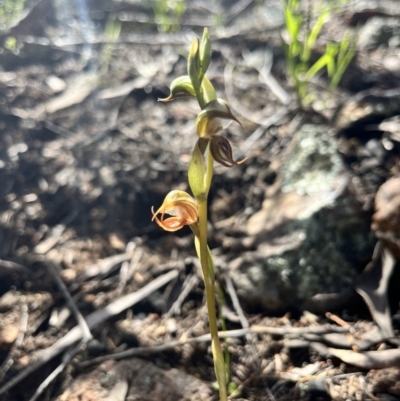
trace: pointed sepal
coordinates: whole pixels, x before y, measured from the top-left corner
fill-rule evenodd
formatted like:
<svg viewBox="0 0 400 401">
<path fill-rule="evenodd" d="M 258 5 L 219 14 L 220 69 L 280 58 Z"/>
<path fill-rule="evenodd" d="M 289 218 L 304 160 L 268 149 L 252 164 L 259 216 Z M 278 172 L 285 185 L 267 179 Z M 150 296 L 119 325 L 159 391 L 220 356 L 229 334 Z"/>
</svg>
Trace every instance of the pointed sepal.
<svg viewBox="0 0 400 401">
<path fill-rule="evenodd" d="M 233 154 L 231 145 L 227 138 L 219 135 L 214 135 L 210 140 L 210 151 L 215 161 L 226 167 L 232 167 L 235 165 L 239 165 L 246 161 L 246 158 L 240 161 L 233 161 Z"/>
<path fill-rule="evenodd" d="M 197 133 L 199 137 L 210 138 L 215 135 L 222 130 L 227 128 L 232 121 L 240 122 L 233 115 L 228 104 L 222 99 L 217 99 L 208 103 L 198 116 L 196 120 L 196 127 Z"/>
<path fill-rule="evenodd" d="M 195 92 L 191 81 L 189 76 L 185 75 L 175 79 L 170 86 L 170 95 L 166 98 L 162 98 L 164 99 L 159 98 L 158 101 L 163 102 L 169 102 L 176 99 L 189 96 L 195 96 Z"/>
</svg>

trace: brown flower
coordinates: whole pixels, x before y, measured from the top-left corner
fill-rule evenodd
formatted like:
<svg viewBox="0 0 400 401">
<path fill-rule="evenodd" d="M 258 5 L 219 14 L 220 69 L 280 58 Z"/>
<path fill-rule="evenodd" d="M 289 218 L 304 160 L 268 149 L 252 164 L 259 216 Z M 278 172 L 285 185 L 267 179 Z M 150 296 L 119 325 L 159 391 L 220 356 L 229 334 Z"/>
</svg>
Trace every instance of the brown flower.
<svg viewBox="0 0 400 401">
<path fill-rule="evenodd" d="M 196 127 L 199 137 L 206 138 L 210 138 L 215 135 L 220 131 L 228 127 L 231 122 L 234 121 L 240 123 L 233 115 L 230 109 L 228 103 L 221 99 L 217 99 L 208 103 L 198 116 L 196 120 Z"/>
<path fill-rule="evenodd" d="M 222 165 L 228 167 L 233 167 L 231 166 L 242 164 L 246 159 L 239 161 L 233 161 L 233 154 L 231 145 L 227 138 L 219 135 L 214 135 L 210 140 L 210 150 L 214 160 L 218 162 Z"/>
<path fill-rule="evenodd" d="M 155 213 L 152 206 L 153 219 L 162 229 L 171 232 L 177 231 L 186 225 L 192 225 L 196 223 L 198 219 L 198 206 L 196 200 L 184 191 L 175 190 L 168 193 L 164 200 L 164 201 L 160 208 Z M 164 218 L 165 213 L 173 217 Z M 156 216 L 161 213 L 161 220 Z"/>
</svg>

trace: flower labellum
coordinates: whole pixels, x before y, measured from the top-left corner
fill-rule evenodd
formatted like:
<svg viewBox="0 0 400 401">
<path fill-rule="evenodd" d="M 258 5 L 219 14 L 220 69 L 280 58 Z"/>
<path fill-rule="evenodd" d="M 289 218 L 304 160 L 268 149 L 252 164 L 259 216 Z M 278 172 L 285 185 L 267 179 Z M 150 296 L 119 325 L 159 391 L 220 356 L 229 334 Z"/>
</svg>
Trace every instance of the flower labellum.
<svg viewBox="0 0 400 401">
<path fill-rule="evenodd" d="M 176 231 L 187 225 L 192 225 L 196 223 L 198 219 L 198 206 L 196 200 L 184 191 L 174 190 L 167 194 L 161 207 L 155 212 L 152 207 L 153 218 L 152 219 L 162 228 L 167 231 L 172 232 Z M 165 213 L 173 217 L 164 218 Z M 156 217 L 161 213 L 161 218 Z"/>
<path fill-rule="evenodd" d="M 217 99 L 208 103 L 198 116 L 196 120 L 196 127 L 199 137 L 211 138 L 212 136 L 217 134 L 220 131 L 228 127 L 231 122 L 234 121 L 240 123 L 233 115 L 230 109 L 228 104 L 222 99 Z"/>
<path fill-rule="evenodd" d="M 246 159 L 239 161 L 233 161 L 233 155 L 232 148 L 228 139 L 222 136 L 216 135 L 210 139 L 210 150 L 214 160 L 218 162 L 222 165 L 226 167 L 232 167 L 236 165 L 242 164 Z"/>
</svg>

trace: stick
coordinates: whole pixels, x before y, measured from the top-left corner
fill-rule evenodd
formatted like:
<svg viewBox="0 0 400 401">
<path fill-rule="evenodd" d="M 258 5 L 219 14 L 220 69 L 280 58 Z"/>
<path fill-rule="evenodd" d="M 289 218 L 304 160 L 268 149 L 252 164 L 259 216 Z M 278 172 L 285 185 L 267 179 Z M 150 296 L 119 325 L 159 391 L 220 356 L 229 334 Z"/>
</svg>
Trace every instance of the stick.
<svg viewBox="0 0 400 401">
<path fill-rule="evenodd" d="M 227 288 L 227 290 L 232 301 L 233 306 L 239 318 L 241 324 L 243 328 L 248 329 L 249 325 L 248 321 L 245 316 L 242 308 L 239 301 L 234 287 L 231 278 L 227 275 L 226 274 L 225 280 Z"/>
<path fill-rule="evenodd" d="M 75 303 L 68 290 L 66 286 L 60 276 L 58 271 L 56 267 L 53 263 L 49 262 L 45 264 L 52 275 L 54 280 L 58 286 L 64 297 L 72 313 L 76 319 L 83 335 L 83 338 L 86 342 L 93 338 L 85 318 L 82 315 Z"/>
<path fill-rule="evenodd" d="M 78 345 L 65 354 L 61 363 L 41 384 L 37 389 L 34 394 L 29 401 L 36 401 L 38 397 L 42 394 L 49 385 L 65 368 L 70 362 L 80 351 L 86 344 L 88 340 L 84 338 Z"/>
<path fill-rule="evenodd" d="M 91 278 L 101 275 L 105 275 L 110 273 L 113 268 L 117 265 L 132 258 L 132 253 L 125 253 L 111 256 L 104 259 L 86 268 L 78 278 L 78 281 L 82 281 Z"/>
<path fill-rule="evenodd" d="M 180 308 L 182 304 L 193 288 L 198 284 L 199 280 L 196 274 L 192 274 L 190 277 L 186 278 L 184 282 L 182 287 L 183 287 L 181 292 L 177 299 L 173 304 L 170 309 L 166 314 L 164 317 L 164 321 L 165 320 L 171 317 L 180 310 Z"/>
<path fill-rule="evenodd" d="M 173 270 L 161 276 L 160 276 L 136 292 L 122 297 L 118 299 L 99 311 L 95 311 L 86 317 L 87 324 L 90 329 L 93 329 L 112 317 L 131 307 L 178 276 L 178 270 Z M 34 371 L 59 354 L 68 347 L 72 345 L 76 342 L 82 339 L 83 335 L 80 326 L 76 326 L 63 337 L 50 347 L 42 352 L 38 360 L 32 363 L 0 388 L 0 395 L 5 393 Z"/>
<path fill-rule="evenodd" d="M 352 327 L 351 326 L 350 324 L 342 319 L 336 315 L 333 314 L 329 312 L 326 312 L 325 315 L 326 317 L 334 322 L 340 326 L 348 328 Z"/>
<path fill-rule="evenodd" d="M 184 340 L 178 340 L 165 344 L 154 346 L 133 348 L 128 350 L 108 355 L 102 356 L 80 363 L 79 366 L 83 368 L 94 364 L 101 363 L 108 360 L 113 359 L 117 360 L 134 356 L 154 354 L 170 350 L 178 346 L 186 344 L 207 342 L 211 342 L 211 334 L 207 334 L 200 336 Z M 253 326 L 248 328 L 226 331 L 222 331 L 218 332 L 218 338 L 233 338 L 242 337 L 250 333 L 261 333 L 278 335 L 293 334 L 317 333 L 322 334 L 333 332 L 348 332 L 349 330 L 342 327 L 333 326 L 311 327 L 284 327 L 280 328 L 274 327 Z"/>
<path fill-rule="evenodd" d="M 233 306 L 239 318 L 241 324 L 244 329 L 249 329 L 249 324 L 247 319 L 244 314 L 243 310 L 238 299 L 236 291 L 232 282 L 231 278 L 226 274 L 225 280 L 228 292 L 230 297 L 232 301 Z M 256 349 L 254 345 L 253 336 L 250 331 L 245 335 L 245 336 L 251 348 L 252 353 L 258 367 L 261 367 L 261 363 L 256 351 Z"/>
<path fill-rule="evenodd" d="M 20 331 L 16 340 L 12 346 L 6 358 L 0 367 L 0 382 L 2 380 L 9 369 L 10 369 L 14 362 L 13 355 L 13 351 L 19 347 L 22 343 L 24 339 L 25 335 L 27 331 L 28 321 L 28 308 L 26 304 L 22 304 L 21 309 Z"/>
</svg>

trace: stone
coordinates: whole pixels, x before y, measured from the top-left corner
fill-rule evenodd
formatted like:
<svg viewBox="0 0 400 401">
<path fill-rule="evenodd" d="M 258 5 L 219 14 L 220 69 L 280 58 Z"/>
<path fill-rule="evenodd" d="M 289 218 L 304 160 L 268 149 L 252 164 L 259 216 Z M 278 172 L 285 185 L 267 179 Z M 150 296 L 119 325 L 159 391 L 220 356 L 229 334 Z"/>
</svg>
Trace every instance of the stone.
<svg viewBox="0 0 400 401">
<path fill-rule="evenodd" d="M 343 163 L 337 148 L 337 141 L 325 125 L 304 125 L 296 134 L 280 168 L 280 185 L 276 192 L 266 197 L 262 209 L 251 217 L 248 222 L 247 231 L 256 250 L 244 253 L 241 257 L 230 262 L 230 273 L 243 303 L 275 311 L 292 306 L 301 307 L 305 302 L 311 308 L 309 300 L 319 294 L 343 294 L 343 300 L 346 294 L 352 291 L 358 273 L 369 260 L 373 250 L 374 238 L 369 227 L 369 218 L 351 192 L 351 179 Z"/>
<path fill-rule="evenodd" d="M 4 350 L 8 350 L 16 340 L 18 338 L 19 332 L 20 331 L 19 327 L 13 324 L 10 324 L 0 329 L 0 348 Z"/>
<path fill-rule="evenodd" d="M 358 45 L 361 50 L 369 50 L 376 49 L 381 46 L 387 47 L 398 47 L 400 44 L 400 18 L 392 18 L 377 16 L 370 19 L 360 30 L 358 37 Z"/>
<path fill-rule="evenodd" d="M 158 400 L 171 401 L 205 401 L 210 399 L 211 389 L 199 379 L 176 369 L 163 370 L 150 362 L 139 358 L 131 358 L 124 361 L 106 361 L 90 372 L 82 374 L 75 378 L 65 391 L 55 400 L 58 401 L 145 401 Z"/>
<path fill-rule="evenodd" d="M 375 198 L 375 212 L 372 218 L 372 229 L 376 231 L 378 236 L 381 237 L 396 259 L 400 261 L 400 178 L 392 178 L 385 182 L 379 189 Z"/>
</svg>

